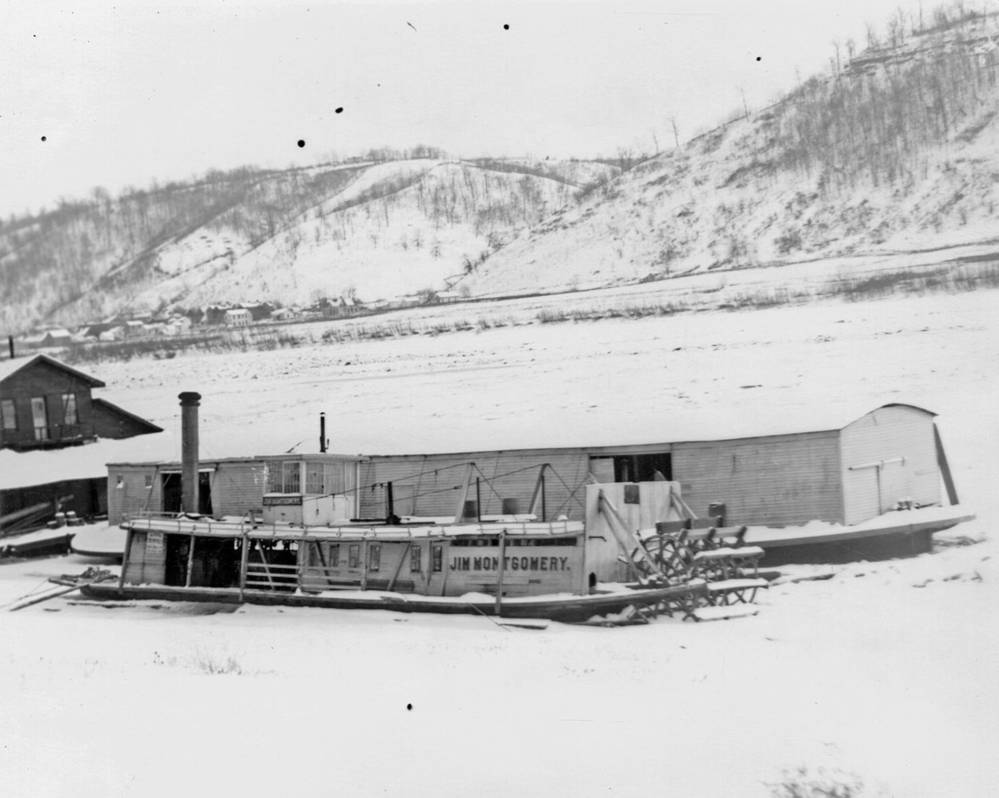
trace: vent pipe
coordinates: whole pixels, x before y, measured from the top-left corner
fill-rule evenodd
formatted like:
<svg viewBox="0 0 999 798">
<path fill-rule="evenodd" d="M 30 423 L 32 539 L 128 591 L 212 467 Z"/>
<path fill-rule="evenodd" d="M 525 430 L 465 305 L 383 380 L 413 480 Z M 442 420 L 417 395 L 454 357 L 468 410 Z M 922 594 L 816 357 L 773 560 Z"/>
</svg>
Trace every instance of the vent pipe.
<svg viewBox="0 0 999 798">
<path fill-rule="evenodd" d="M 10 359 L 15 359 L 15 348 L 13 336 L 9 335 L 8 340 L 9 353 Z"/>
<path fill-rule="evenodd" d="M 326 436 L 326 423 L 325 412 L 320 412 L 320 447 L 319 449 L 320 453 L 326 453 L 328 442 Z"/>
<path fill-rule="evenodd" d="M 184 513 L 197 514 L 199 509 L 199 446 L 198 411 L 201 395 L 195 392 L 181 392 L 179 396 L 181 408 L 182 456 L 182 509 Z"/>
</svg>

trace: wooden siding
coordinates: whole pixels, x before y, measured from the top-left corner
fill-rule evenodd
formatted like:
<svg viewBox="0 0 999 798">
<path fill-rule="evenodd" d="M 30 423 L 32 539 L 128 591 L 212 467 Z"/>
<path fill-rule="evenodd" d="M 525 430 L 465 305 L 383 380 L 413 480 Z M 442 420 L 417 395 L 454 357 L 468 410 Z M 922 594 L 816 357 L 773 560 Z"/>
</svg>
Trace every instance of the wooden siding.
<svg viewBox="0 0 999 798">
<path fill-rule="evenodd" d="M 711 502 L 724 502 L 726 506 L 726 524 L 792 525 L 815 519 L 838 522 L 843 522 L 840 457 L 837 431 L 712 442 L 675 444 L 672 449 L 674 479 L 680 482 L 683 499 L 698 516 L 706 516 Z"/>
<path fill-rule="evenodd" d="M 921 504 L 934 504 L 940 501 L 940 478 L 936 458 L 933 430 L 933 415 L 917 408 L 905 406 L 890 406 L 877 409 L 845 427 L 840 434 L 845 523 L 858 523 L 894 508 L 899 499 L 912 499 Z"/>
<path fill-rule="evenodd" d="M 124 465 L 110 464 L 108 480 L 108 521 L 113 525 L 120 523 L 125 516 L 145 511 L 159 512 L 163 510 L 162 476 L 168 473 L 180 473 L 180 464 L 133 464 Z M 256 461 L 226 462 L 201 460 L 199 469 L 209 472 L 213 515 L 241 516 L 252 510 L 259 515 L 262 509 L 262 496 L 266 486 L 264 464 Z"/>
<path fill-rule="evenodd" d="M 582 520 L 584 511 L 584 486 L 589 470 L 589 459 L 586 451 L 546 449 L 414 456 L 378 456 L 361 465 L 360 492 L 359 496 L 361 518 L 382 518 L 385 513 L 385 482 L 392 482 L 396 515 L 441 516 L 456 516 L 465 482 L 468 477 L 467 502 L 476 500 L 475 478 L 480 477 L 481 515 L 501 514 L 504 499 L 515 499 L 520 513 L 528 513 L 542 463 L 547 463 L 552 467 L 545 472 L 545 506 L 549 520 L 564 514 L 571 520 Z M 473 470 L 470 477 L 467 465 L 473 461 L 479 470 Z"/>
<path fill-rule="evenodd" d="M 0 429 L 0 447 L 8 446 L 15 447 L 56 446 L 60 441 L 77 442 L 94 436 L 90 382 L 68 371 L 41 360 L 9 376 L 0 386 L 0 398 L 13 400 L 15 407 L 16 429 Z M 45 440 L 36 440 L 31 403 L 32 397 L 44 397 L 46 401 L 46 425 L 49 430 L 49 438 Z M 76 395 L 77 421 L 75 425 L 64 425 L 64 412 L 62 396 L 71 393 Z"/>
<path fill-rule="evenodd" d="M 125 577 L 125 582 L 131 584 L 161 584 L 165 583 L 166 541 L 168 536 L 160 532 L 132 532 Z"/>
<path fill-rule="evenodd" d="M 305 589 L 318 592 L 337 587 L 366 585 L 367 589 L 386 589 L 396 575 L 393 589 L 427 595 L 458 596 L 471 592 L 496 595 L 499 546 L 497 539 L 385 541 L 374 538 L 364 542 L 309 542 L 299 556 Z M 578 545 L 553 545 L 544 540 L 508 539 L 505 546 L 503 585 L 503 596 L 513 597 L 561 592 L 585 593 L 582 561 L 584 554 L 583 540 L 577 539 Z M 442 571 L 431 572 L 431 546 L 443 546 Z M 377 570 L 372 570 L 370 548 L 380 546 Z M 413 549 L 419 551 L 420 571 L 412 571 Z M 350 546 L 357 546 L 357 560 L 351 565 Z M 369 566 L 363 567 L 367 549 Z M 339 547 L 338 555 L 334 556 L 333 547 Z"/>
</svg>

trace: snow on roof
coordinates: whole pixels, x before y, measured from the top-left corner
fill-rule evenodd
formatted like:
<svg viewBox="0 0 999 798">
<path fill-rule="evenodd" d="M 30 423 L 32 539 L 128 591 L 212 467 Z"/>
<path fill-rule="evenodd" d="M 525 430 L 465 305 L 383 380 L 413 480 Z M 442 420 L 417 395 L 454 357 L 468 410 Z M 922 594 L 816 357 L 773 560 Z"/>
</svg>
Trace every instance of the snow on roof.
<svg viewBox="0 0 999 798">
<path fill-rule="evenodd" d="M 904 406 L 932 416 L 933 412 L 913 405 L 890 403 L 860 408 L 849 403 L 804 405 L 798 408 L 749 403 L 726 405 L 725 409 L 681 418 L 666 411 L 638 414 L 625 412 L 601 417 L 600 426 L 551 423 L 551 419 L 537 427 L 509 423 L 510 419 L 442 419 L 439 426 L 432 424 L 413 424 L 411 415 L 393 420 L 381 415 L 378 424 L 341 435 L 339 444 L 330 455 L 353 456 L 347 451 L 362 452 L 369 456 L 390 455 L 457 454 L 518 450 L 619 448 L 728 440 L 838 430 L 881 407 Z M 103 440 L 83 446 L 19 453 L 0 449 L 0 490 L 67 479 L 106 476 L 108 464 L 177 464 L 181 458 L 180 417 L 159 419 L 166 431 L 119 440 Z M 249 434 L 240 418 L 218 424 L 202 417 L 199 451 L 201 462 L 247 459 L 268 455 L 315 453 L 315 442 L 303 432 L 300 418 L 292 426 L 258 425 Z"/>
<path fill-rule="evenodd" d="M 98 379 L 82 372 L 46 354 L 39 354 L 32 357 L 19 357 L 0 361 L 0 382 L 1 382 L 22 369 L 37 362 L 44 362 L 56 368 L 70 373 L 85 381 L 89 382 L 92 387 L 105 387 L 105 383 Z"/>
</svg>

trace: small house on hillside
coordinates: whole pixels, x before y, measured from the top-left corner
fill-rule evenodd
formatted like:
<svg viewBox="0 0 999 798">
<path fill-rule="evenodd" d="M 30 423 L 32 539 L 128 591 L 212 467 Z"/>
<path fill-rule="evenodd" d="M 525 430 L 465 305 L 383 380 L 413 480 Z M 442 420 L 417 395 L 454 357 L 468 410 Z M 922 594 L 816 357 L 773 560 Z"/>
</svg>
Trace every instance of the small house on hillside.
<svg viewBox="0 0 999 798">
<path fill-rule="evenodd" d="M 224 322 L 227 327 L 242 327 L 249 326 L 253 320 L 252 314 L 250 310 L 245 308 L 233 308 L 225 311 Z"/>
<path fill-rule="evenodd" d="M 22 450 L 48 447 L 52 448 L 84 443 L 99 437 L 120 438 L 162 431 L 159 427 L 104 400 L 91 397 L 92 389 L 106 387 L 104 382 L 44 354 L 29 358 L 18 358 L 0 361 L 0 447 Z"/>
</svg>

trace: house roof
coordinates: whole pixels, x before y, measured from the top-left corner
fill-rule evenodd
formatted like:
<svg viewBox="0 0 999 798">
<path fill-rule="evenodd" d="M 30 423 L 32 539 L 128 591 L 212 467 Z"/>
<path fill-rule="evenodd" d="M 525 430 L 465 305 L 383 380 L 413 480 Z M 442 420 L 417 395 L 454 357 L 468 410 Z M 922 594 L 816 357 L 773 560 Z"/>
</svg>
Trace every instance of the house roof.
<svg viewBox="0 0 999 798">
<path fill-rule="evenodd" d="M 91 404 L 112 414 L 124 417 L 138 424 L 147 428 L 152 432 L 162 432 L 163 428 L 112 403 L 102 398 L 94 397 Z"/>
<path fill-rule="evenodd" d="M 106 387 L 104 382 L 90 375 L 84 373 L 46 354 L 38 354 L 33 357 L 8 359 L 0 361 L 0 383 L 22 370 L 39 363 L 44 363 L 52 367 L 65 372 L 87 383 L 92 387 Z"/>
</svg>

